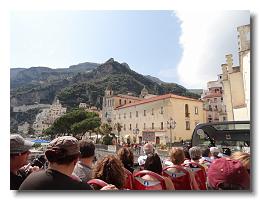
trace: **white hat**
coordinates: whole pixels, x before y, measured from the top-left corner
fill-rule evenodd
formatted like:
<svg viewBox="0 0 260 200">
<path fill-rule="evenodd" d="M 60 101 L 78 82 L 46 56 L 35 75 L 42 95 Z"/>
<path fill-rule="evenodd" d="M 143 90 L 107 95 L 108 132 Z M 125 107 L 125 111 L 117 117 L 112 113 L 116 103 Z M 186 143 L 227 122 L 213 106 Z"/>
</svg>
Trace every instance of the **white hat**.
<svg viewBox="0 0 260 200">
<path fill-rule="evenodd" d="M 220 153 L 220 150 L 216 147 L 210 147 L 210 151 L 212 154 L 216 154 Z"/>
</svg>

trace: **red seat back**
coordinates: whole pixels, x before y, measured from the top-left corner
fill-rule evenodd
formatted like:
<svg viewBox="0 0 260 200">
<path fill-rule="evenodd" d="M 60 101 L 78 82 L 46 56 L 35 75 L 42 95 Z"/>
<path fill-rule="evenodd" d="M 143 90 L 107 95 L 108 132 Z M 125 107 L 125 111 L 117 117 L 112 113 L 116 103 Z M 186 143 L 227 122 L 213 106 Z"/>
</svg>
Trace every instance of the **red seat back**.
<svg viewBox="0 0 260 200">
<path fill-rule="evenodd" d="M 194 173 L 195 179 L 197 183 L 200 190 L 205 190 L 207 189 L 206 184 L 206 180 L 207 178 L 205 168 L 201 165 L 197 163 L 193 162 L 189 162 L 191 163 L 187 163 L 182 166 L 189 168 L 187 169 L 189 169 Z"/>
<path fill-rule="evenodd" d="M 148 170 L 143 170 L 134 174 L 134 189 L 137 190 L 166 190 L 166 187 L 164 178 L 158 174 Z M 155 181 L 147 180 L 146 180 L 142 178 L 144 175 L 148 175 L 156 179 Z"/>
<path fill-rule="evenodd" d="M 87 183 L 92 186 L 95 190 L 99 190 L 103 187 L 109 184 L 107 184 L 107 183 L 100 179 L 91 179 L 93 180 L 89 180 Z"/>
<path fill-rule="evenodd" d="M 125 176 L 125 181 L 124 188 L 127 189 L 132 190 L 133 188 L 133 174 L 128 170 L 124 168 Z"/>
<path fill-rule="evenodd" d="M 192 190 L 191 181 L 190 175 L 188 171 L 186 170 L 181 166 L 168 166 L 170 167 L 165 167 L 163 170 L 163 176 L 168 177 L 172 180 L 173 184 L 174 184 L 175 190 Z"/>
</svg>

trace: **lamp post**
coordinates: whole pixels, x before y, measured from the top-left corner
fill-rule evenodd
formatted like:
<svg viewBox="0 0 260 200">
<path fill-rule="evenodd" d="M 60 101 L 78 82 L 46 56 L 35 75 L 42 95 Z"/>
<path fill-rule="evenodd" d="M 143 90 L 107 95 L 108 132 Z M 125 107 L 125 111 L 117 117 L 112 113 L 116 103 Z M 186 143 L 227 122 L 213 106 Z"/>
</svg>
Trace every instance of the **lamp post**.
<svg viewBox="0 0 260 200">
<path fill-rule="evenodd" d="M 176 125 L 176 121 L 172 119 L 172 116 L 167 122 L 167 128 L 170 129 L 170 147 L 172 147 L 173 140 L 172 135 L 172 129 L 175 129 Z"/>
<path fill-rule="evenodd" d="M 139 133 L 139 130 L 140 129 L 137 128 L 133 129 L 133 133 L 135 136 L 136 138 Z M 137 141 L 137 138 L 136 139 Z"/>
</svg>

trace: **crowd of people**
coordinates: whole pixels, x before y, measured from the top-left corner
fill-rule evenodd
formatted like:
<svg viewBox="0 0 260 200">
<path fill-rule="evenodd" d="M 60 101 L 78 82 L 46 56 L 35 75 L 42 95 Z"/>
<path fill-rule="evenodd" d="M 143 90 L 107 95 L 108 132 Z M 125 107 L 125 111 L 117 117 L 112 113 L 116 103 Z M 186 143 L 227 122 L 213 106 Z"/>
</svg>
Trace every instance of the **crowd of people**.
<svg viewBox="0 0 260 200">
<path fill-rule="evenodd" d="M 45 152 L 45 157 L 48 164 L 46 169 L 43 167 L 47 165 L 33 166 L 30 162 L 28 165 L 28 158 L 33 144 L 19 135 L 11 135 L 10 140 L 10 189 L 13 190 L 139 190 L 140 188 L 144 190 L 246 190 L 250 190 L 250 154 L 242 152 L 236 152 L 232 153 L 227 149 L 222 152 L 216 147 L 204 148 L 196 147 L 173 147 L 169 152 L 169 159 L 162 160 L 151 143 L 147 143 L 143 147 L 144 154 L 138 158 L 138 167 L 134 167 L 134 155 L 130 147 L 123 147 L 118 150 L 116 155 L 107 155 L 97 159 L 95 153 L 95 146 L 91 140 L 78 140 L 71 136 L 67 136 L 59 137 L 50 142 Z"/>
</svg>

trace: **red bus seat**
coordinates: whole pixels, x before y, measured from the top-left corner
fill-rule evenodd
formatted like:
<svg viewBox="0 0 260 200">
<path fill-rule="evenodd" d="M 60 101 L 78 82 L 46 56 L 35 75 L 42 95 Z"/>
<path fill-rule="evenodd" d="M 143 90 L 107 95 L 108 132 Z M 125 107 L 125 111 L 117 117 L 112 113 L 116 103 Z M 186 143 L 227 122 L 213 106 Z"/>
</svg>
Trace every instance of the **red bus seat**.
<svg viewBox="0 0 260 200">
<path fill-rule="evenodd" d="M 168 166 L 170 167 L 165 167 L 163 170 L 163 176 L 168 177 L 172 180 L 173 184 L 174 184 L 175 190 L 192 190 L 192 187 L 190 175 L 188 171 L 181 166 Z"/>
<path fill-rule="evenodd" d="M 184 166 L 184 167 L 189 169 L 194 173 L 195 179 L 197 183 L 200 190 L 207 190 L 206 183 L 207 176 L 206 173 L 205 168 L 201 165 L 197 163 L 193 162 L 188 163 L 182 165 Z"/>
<path fill-rule="evenodd" d="M 134 189 L 137 190 L 166 190 L 166 186 L 164 178 L 158 174 L 148 170 L 143 170 L 134 174 Z M 142 178 L 144 175 L 148 175 L 156 179 L 155 181 L 150 180 L 146 180 Z"/>
<path fill-rule="evenodd" d="M 95 190 L 99 190 L 103 187 L 109 184 L 107 184 L 107 183 L 100 179 L 91 179 L 93 180 L 89 180 L 87 183 L 92 186 Z"/>
<path fill-rule="evenodd" d="M 124 188 L 127 189 L 132 190 L 133 188 L 133 175 L 130 171 L 125 168 L 124 167 L 125 177 L 125 181 Z"/>
</svg>

